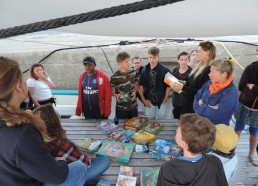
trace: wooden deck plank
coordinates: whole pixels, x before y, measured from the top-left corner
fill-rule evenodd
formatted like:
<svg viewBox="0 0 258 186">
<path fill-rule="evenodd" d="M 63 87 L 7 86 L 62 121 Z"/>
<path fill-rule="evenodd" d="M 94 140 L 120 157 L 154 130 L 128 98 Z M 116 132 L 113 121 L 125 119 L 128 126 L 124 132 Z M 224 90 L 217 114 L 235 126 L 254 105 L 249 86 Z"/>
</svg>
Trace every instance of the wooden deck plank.
<svg viewBox="0 0 258 186">
<path fill-rule="evenodd" d="M 65 119 L 61 119 L 62 126 L 66 131 L 67 137 L 77 144 L 81 142 L 87 137 L 91 137 L 95 139 L 106 140 L 106 135 L 102 134 L 96 127 L 97 120 L 79 120 Z M 249 134 L 245 132 L 242 134 L 237 146 L 236 152 L 238 156 L 242 156 L 246 163 L 246 169 L 244 170 L 245 174 L 245 178 L 244 185 L 249 186 L 253 185 L 258 183 L 258 167 L 253 166 L 249 161 L 247 157 L 248 152 L 249 148 Z M 136 168 L 135 169 L 134 176 L 137 177 L 137 186 L 141 185 L 140 184 L 140 173 L 141 169 L 160 169 L 160 167 L 164 161 L 155 159 L 151 157 L 151 152 L 154 146 L 154 143 L 152 143 L 148 146 L 150 151 L 149 153 L 140 154 L 134 153 L 132 154 L 130 162 L 128 166 L 132 166 Z M 178 121 L 174 120 L 159 120 L 158 122 L 164 125 L 164 129 L 157 137 L 169 139 L 174 139 L 178 125 Z M 117 181 L 118 171 L 121 164 L 115 162 L 111 162 L 110 168 L 101 176 L 101 179 L 105 179 L 111 181 L 112 185 L 115 185 L 116 181 Z M 123 126 L 127 120 L 119 120 L 119 130 L 120 132 L 124 131 Z M 90 186 L 96 185 L 97 180 L 90 184 L 86 184 Z M 89 156 L 93 157 L 96 155 L 91 155 Z"/>
</svg>

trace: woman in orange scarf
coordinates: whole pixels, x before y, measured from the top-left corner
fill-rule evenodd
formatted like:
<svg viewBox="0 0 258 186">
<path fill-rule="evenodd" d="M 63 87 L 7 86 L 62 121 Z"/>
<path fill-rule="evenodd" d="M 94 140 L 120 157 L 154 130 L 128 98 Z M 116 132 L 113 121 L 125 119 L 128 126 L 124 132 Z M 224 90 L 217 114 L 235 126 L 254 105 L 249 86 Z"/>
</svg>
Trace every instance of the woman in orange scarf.
<svg viewBox="0 0 258 186">
<path fill-rule="evenodd" d="M 225 59 L 221 59 L 213 61 L 211 65 L 211 72 L 209 73 L 210 81 L 204 84 L 200 90 L 199 90 L 195 96 L 193 106 L 195 112 L 209 119 L 215 124 L 219 124 L 222 123 L 228 125 L 233 113 L 237 112 L 238 100 L 238 89 L 233 83 L 232 75 L 234 68 L 233 61 L 229 58 Z"/>
</svg>

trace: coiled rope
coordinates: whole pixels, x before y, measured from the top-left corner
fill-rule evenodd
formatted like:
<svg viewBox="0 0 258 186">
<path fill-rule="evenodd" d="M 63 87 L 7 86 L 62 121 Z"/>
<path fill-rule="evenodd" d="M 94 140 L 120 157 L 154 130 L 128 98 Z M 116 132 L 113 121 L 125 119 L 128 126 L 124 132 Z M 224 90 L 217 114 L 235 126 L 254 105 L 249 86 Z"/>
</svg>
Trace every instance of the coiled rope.
<svg viewBox="0 0 258 186">
<path fill-rule="evenodd" d="M 123 5 L 117 6 L 112 7 L 84 13 L 79 14 L 65 17 L 61 18 L 58 18 L 45 21 L 28 24 L 27 25 L 17 26 L 10 28 L 0 30 L 0 38 L 4 38 L 14 36 L 45 30 L 61 27 L 89 21 L 102 19 L 105 18 L 114 17 L 120 15 L 136 12 L 161 6 L 178 2 L 184 0 L 143 0 L 145 1 L 136 2 Z"/>
</svg>

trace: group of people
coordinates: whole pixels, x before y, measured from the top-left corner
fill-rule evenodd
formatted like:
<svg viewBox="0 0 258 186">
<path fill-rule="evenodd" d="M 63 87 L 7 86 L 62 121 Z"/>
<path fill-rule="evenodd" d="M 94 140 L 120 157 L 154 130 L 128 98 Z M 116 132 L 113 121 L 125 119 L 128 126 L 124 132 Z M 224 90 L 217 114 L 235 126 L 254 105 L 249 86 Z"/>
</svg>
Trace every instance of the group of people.
<svg viewBox="0 0 258 186">
<path fill-rule="evenodd" d="M 116 108 L 115 112 L 116 118 L 123 119 L 138 116 L 137 98 L 141 100 L 146 108 L 147 117 L 151 119 L 164 119 L 168 112 L 173 112 L 174 118 L 180 119 L 176 137 L 177 144 L 183 149 L 183 155 L 162 165 L 159 176 L 158 185 L 204 185 L 211 182 L 215 185 L 227 185 L 234 173 L 234 169 L 237 165 L 237 158 L 234 153 L 238 138 L 246 125 L 249 125 L 250 143 L 249 160 L 254 166 L 258 165 L 254 155 L 257 147 L 258 125 L 258 81 L 257 77 L 258 67 L 258 49 L 257 52 L 257 61 L 247 66 L 240 80 L 239 86 L 240 94 L 233 82 L 232 74 L 234 70 L 233 59 L 227 58 L 214 60 L 216 56 L 216 47 L 211 41 L 204 41 L 199 44 L 198 50 L 192 51 L 189 56 L 187 52 L 181 52 L 178 56 L 178 66 L 171 71 L 168 67 L 159 62 L 160 49 L 152 46 L 148 51 L 148 64 L 142 67 L 140 57 L 134 57 L 130 60 L 131 56 L 126 52 L 121 52 L 115 57 L 119 68 L 110 78 L 102 71 L 96 69 L 96 60 L 90 56 L 84 57 L 83 64 L 86 70 L 79 76 L 78 93 L 78 100 L 76 108 L 76 115 L 82 115 L 86 118 L 105 119 L 110 116 L 112 95 L 116 98 Z M 109 166 L 109 158 L 99 157 L 95 159 L 90 158 L 78 149 L 76 145 L 66 137 L 65 132 L 61 126 L 58 113 L 56 113 L 52 105 L 55 101 L 51 93 L 51 88 L 55 88 L 55 84 L 46 73 L 44 67 L 40 64 L 34 64 L 30 70 L 30 77 L 26 83 L 17 62 L 8 58 L 0 57 L 1 68 L 0 73 L 0 143 L 2 147 L 0 154 L 0 173 L 6 178 L 0 181 L 0 185 L 38 185 L 42 183 L 46 185 L 82 185 L 100 176 Z M 31 113 L 20 109 L 20 105 L 29 96 L 34 109 Z M 175 83 L 170 86 L 164 83 L 164 77 L 168 72 L 179 79 L 179 83 Z M 172 97 L 173 111 L 167 111 L 167 102 L 172 90 Z M 228 126 L 233 114 L 236 119 L 235 131 Z M 214 145 L 213 155 L 202 153 Z M 186 178 L 185 171 L 189 174 Z M 134 69 L 130 68 L 133 63 Z"/>
</svg>

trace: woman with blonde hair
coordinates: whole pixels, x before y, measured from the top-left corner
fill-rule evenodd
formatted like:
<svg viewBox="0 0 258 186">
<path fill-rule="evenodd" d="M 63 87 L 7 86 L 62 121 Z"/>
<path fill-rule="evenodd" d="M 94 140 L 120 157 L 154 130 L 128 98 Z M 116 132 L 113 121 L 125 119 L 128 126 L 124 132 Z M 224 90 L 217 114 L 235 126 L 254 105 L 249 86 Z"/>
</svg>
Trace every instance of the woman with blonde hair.
<svg viewBox="0 0 258 186">
<path fill-rule="evenodd" d="M 0 140 L 1 149 L 0 154 L 0 185 L 15 185 L 38 186 L 42 183 L 48 183 L 48 185 L 83 185 L 86 179 L 86 172 L 84 164 L 79 161 L 75 162 L 71 165 L 68 165 L 63 157 L 52 157 L 47 147 L 45 142 L 52 140 L 48 137 L 46 128 L 44 122 L 30 113 L 24 111 L 19 108 L 22 101 L 26 99 L 28 95 L 27 86 L 17 62 L 8 58 L 0 57 Z"/>
<path fill-rule="evenodd" d="M 232 75 L 234 68 L 233 62 L 231 58 L 225 58 L 223 59 L 219 59 L 212 62 L 211 67 L 210 74 L 209 72 L 210 81 L 206 82 L 198 92 L 195 96 L 194 101 L 193 108 L 194 106 L 194 111 L 204 117 L 208 118 L 214 125 L 222 123 L 228 125 L 231 118 L 233 114 L 237 111 L 238 103 L 238 91 L 237 87 L 233 83 Z"/>
<path fill-rule="evenodd" d="M 176 92 L 180 91 L 184 91 L 186 93 L 186 97 L 185 108 L 186 113 L 194 113 L 193 106 L 194 97 L 197 92 L 203 85 L 205 83 L 209 80 L 209 76 L 208 75 L 210 72 L 210 64 L 211 60 L 215 59 L 216 53 L 216 48 L 212 42 L 208 41 L 204 41 L 199 43 L 198 52 L 199 63 L 198 64 L 191 72 L 187 82 L 180 84 L 176 84 L 171 87 L 172 91 L 176 91 Z"/>
</svg>

